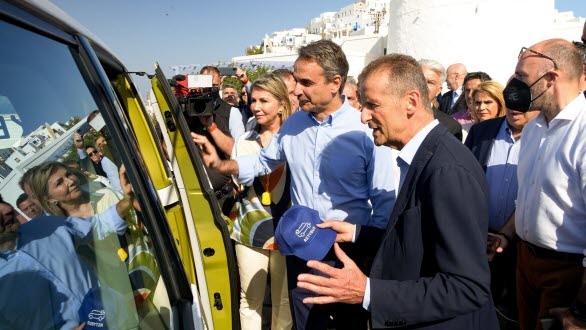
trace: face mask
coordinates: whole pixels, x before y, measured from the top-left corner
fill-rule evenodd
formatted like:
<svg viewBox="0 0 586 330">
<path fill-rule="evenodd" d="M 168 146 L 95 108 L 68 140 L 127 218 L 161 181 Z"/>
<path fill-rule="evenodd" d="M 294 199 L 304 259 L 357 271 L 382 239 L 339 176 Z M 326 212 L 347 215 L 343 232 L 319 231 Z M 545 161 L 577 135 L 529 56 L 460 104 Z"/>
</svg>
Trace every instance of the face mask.
<svg viewBox="0 0 586 330">
<path fill-rule="evenodd" d="M 547 89 L 545 90 L 535 98 L 532 98 L 532 94 L 530 88 L 542 79 L 547 73 L 546 73 L 537 80 L 532 84 L 530 86 L 520 80 L 516 78 L 512 78 L 503 91 L 504 101 L 505 99 L 505 104 L 508 109 L 522 112 L 526 112 L 530 110 L 532 102 L 533 102 L 544 94 Z"/>
</svg>

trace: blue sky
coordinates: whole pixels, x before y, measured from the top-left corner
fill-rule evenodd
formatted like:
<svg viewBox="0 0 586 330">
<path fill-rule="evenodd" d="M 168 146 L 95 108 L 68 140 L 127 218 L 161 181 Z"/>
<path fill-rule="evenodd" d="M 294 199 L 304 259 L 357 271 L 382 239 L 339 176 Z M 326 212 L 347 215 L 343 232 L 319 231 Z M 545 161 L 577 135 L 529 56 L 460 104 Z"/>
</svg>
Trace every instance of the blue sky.
<svg viewBox="0 0 586 330">
<path fill-rule="evenodd" d="M 119 57 L 130 71 L 142 71 L 153 72 L 153 63 L 159 62 L 167 75 L 171 75 L 169 66 L 180 64 L 214 64 L 221 60 L 229 61 L 232 57 L 243 55 L 246 47 L 259 44 L 264 34 L 296 27 L 303 27 L 313 18 L 326 11 L 335 11 L 351 3 L 353 0 L 298 0 L 294 1 L 268 0 L 229 1 L 223 0 L 175 0 L 171 1 L 155 0 L 50 0 L 89 29 L 108 45 L 111 50 Z M 573 10 L 577 16 L 586 17 L 586 0 L 555 0 L 556 8 L 561 11 Z M 146 82 L 136 79 L 142 94 L 146 91 Z"/>
</svg>

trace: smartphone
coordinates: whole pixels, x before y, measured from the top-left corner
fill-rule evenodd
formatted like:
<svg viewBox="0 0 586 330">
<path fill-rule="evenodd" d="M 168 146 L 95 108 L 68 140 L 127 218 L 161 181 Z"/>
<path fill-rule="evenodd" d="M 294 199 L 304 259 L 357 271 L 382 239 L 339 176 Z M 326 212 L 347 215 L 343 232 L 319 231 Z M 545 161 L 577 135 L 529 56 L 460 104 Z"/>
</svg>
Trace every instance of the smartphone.
<svg viewBox="0 0 586 330">
<path fill-rule="evenodd" d="M 89 132 L 89 131 L 91 127 L 87 122 L 81 125 L 77 131 L 82 137 Z"/>
<path fill-rule="evenodd" d="M 220 75 L 223 76 L 235 76 L 236 74 L 236 70 L 238 70 L 234 67 L 219 67 Z"/>
</svg>

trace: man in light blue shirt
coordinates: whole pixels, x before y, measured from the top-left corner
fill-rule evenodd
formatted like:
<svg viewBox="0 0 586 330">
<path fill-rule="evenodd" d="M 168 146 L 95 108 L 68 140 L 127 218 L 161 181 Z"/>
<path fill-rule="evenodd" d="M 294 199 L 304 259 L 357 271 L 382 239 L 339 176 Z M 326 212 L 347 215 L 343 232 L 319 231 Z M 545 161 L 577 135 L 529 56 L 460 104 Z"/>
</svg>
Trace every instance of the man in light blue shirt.
<svg viewBox="0 0 586 330">
<path fill-rule="evenodd" d="M 362 119 L 372 128 L 375 143 L 400 150 L 394 170 L 399 173 L 399 192 L 387 227 L 383 230 L 367 226 L 331 221 L 318 225 L 319 228 L 331 228 L 337 232 L 336 241 L 345 244 L 352 242 L 373 258 L 369 273 L 365 273 L 338 245 L 334 245 L 335 254 L 345 265 L 340 270 L 318 261 L 309 261 L 307 266 L 326 275 L 300 274 L 297 279 L 298 286 L 316 292 L 320 296 L 304 298 L 305 303 L 326 305 L 343 302 L 370 310 L 371 328 L 388 328 L 397 327 L 429 329 L 494 329 L 498 327 L 492 303 L 487 293 L 490 284 L 485 242 L 488 218 L 488 197 L 484 173 L 473 155 L 441 125 L 434 119 L 428 98 L 428 87 L 420 66 L 413 58 L 400 54 L 391 54 L 375 60 L 365 67 L 359 77 L 363 108 Z M 462 195 L 469 201 L 460 207 L 454 207 Z"/>
<path fill-rule="evenodd" d="M 126 213 L 128 205 L 123 209 L 117 210 L 117 205 L 113 205 L 104 212 L 87 219 L 57 216 L 45 216 L 33 219 L 21 225 L 16 234 L 16 250 L 0 250 L 0 284 L 4 297 L 0 302 L 0 327 L 24 329 L 43 328 L 57 328 L 70 329 L 81 323 L 78 312 L 87 294 L 97 290 L 102 291 L 102 300 L 104 304 L 106 318 L 111 326 L 123 323 L 136 325 L 135 312 L 128 307 L 124 308 L 122 302 L 132 298 L 129 282 L 127 286 L 128 292 L 116 292 L 102 286 L 95 271 L 78 253 L 79 249 L 112 234 L 122 235 L 128 226 L 118 213 Z M 115 246 L 111 250 L 93 251 L 96 255 L 115 252 Z M 125 278 L 119 278 L 118 281 L 129 280 L 124 271 Z M 120 261 L 120 267 L 124 269 L 124 264 Z M 1 233 L 4 237 L 10 233 Z"/>
<path fill-rule="evenodd" d="M 393 175 L 390 165 L 392 161 L 391 150 L 375 147 L 370 128 L 360 122 L 360 113 L 350 106 L 342 94 L 348 70 L 348 63 L 341 48 L 333 42 L 322 40 L 299 49 L 299 57 L 294 64 L 294 75 L 297 82 L 295 92 L 302 110 L 291 115 L 273 138 L 270 144 L 258 154 L 238 158 L 234 161 L 221 161 L 207 142 L 199 136 L 193 135 L 194 141 L 202 145 L 206 166 L 237 176 L 242 184 L 251 184 L 254 177 L 269 173 L 284 162 L 288 164 L 291 174 L 291 197 L 293 204 L 303 205 L 318 211 L 322 219 L 333 219 L 385 228 L 395 197 Z M 306 324 L 313 306 L 303 304 L 296 297 L 298 292 L 293 292 L 291 299 L 298 329 L 302 329 L 306 326 L 326 327 L 328 318 L 312 317 L 318 323 Z M 297 290 L 294 279 L 305 263 L 291 264 L 288 257 L 288 273 L 290 290 Z M 353 320 L 341 321 L 340 326 L 353 327 Z M 355 325 L 357 329 L 363 328 L 361 323 Z M 351 312 L 344 316 L 359 315 Z"/>
</svg>

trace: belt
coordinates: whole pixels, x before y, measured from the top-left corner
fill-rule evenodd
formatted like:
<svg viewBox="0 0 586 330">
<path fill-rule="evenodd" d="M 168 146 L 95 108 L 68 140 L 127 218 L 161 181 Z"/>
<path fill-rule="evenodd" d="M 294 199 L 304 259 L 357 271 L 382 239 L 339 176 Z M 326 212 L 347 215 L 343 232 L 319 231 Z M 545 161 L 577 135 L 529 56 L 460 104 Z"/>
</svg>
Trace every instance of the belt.
<svg viewBox="0 0 586 330">
<path fill-rule="evenodd" d="M 535 257 L 545 259 L 552 259 L 562 261 L 575 262 L 582 263 L 582 259 L 584 258 L 584 255 L 575 253 L 561 252 L 546 248 L 540 247 L 526 241 L 521 240 L 522 244 L 523 242 L 527 248 Z"/>
</svg>

